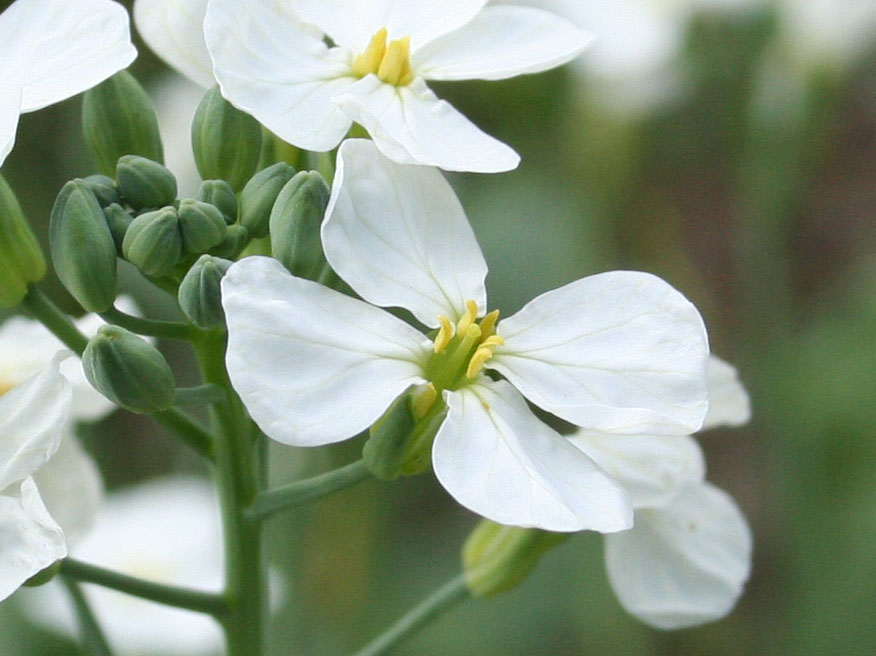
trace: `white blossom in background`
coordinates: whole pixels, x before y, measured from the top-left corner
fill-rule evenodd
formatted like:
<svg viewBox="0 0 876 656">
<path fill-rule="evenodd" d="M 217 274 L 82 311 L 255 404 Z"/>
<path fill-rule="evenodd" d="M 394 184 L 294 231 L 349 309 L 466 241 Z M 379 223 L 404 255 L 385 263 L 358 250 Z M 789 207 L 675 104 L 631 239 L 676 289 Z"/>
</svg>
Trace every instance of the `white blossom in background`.
<svg viewBox="0 0 876 656">
<path fill-rule="evenodd" d="M 66 355 L 62 353 L 55 357 L 44 370 L 29 380 L 0 396 L 0 602 L 16 591 L 24 582 L 68 554 L 64 532 L 47 510 L 33 477 L 54 455 L 63 436 L 72 395 L 69 382 L 58 372 L 58 362 Z"/>
<path fill-rule="evenodd" d="M 751 533 L 744 517 L 729 495 L 705 481 L 705 463 L 701 449 L 692 437 L 684 435 L 638 435 L 620 436 L 582 430 L 569 437 L 573 442 L 628 490 L 636 511 L 633 529 L 605 536 L 605 559 L 610 582 L 623 607 L 634 616 L 654 627 L 662 629 L 680 629 L 719 619 L 733 609 L 751 569 Z M 750 419 L 749 399 L 732 366 L 712 355 L 708 365 L 709 410 L 703 428 L 741 425 Z"/>
<path fill-rule="evenodd" d="M 0 166 L 13 147 L 20 114 L 37 110 L 66 99 L 94 86 L 130 64 L 136 58 L 136 51 L 131 42 L 127 12 L 120 4 L 107 0 L 16 0 L 0 16 L 0 157 Z"/>
<path fill-rule="evenodd" d="M 457 198 L 438 169 L 399 165 L 382 156 L 370 140 L 346 140 L 339 150 L 336 175 L 321 234 L 328 261 L 364 302 L 289 274 L 275 259 L 251 257 L 234 264 L 223 280 L 223 300 L 229 328 L 228 367 L 232 383 L 256 422 L 271 438 L 290 445 L 315 446 L 344 440 L 369 427 L 410 385 L 417 385 L 423 416 L 448 408 L 432 449 L 432 464 L 439 481 L 463 505 L 495 522 L 563 531 L 590 529 L 610 532 L 628 527 L 631 517 L 628 496 L 586 456 L 532 414 L 525 399 L 573 423 L 620 434 L 647 432 L 677 434 L 698 430 L 706 412 L 705 363 L 708 351 L 706 332 L 697 310 L 679 293 L 657 277 L 637 272 L 613 272 L 582 279 L 537 297 L 515 315 L 497 322 L 498 312 L 486 313 L 486 263 Z M 402 306 L 436 334 L 431 338 L 380 308 Z M 499 372 L 508 380 L 492 380 L 481 369 Z"/>
<path fill-rule="evenodd" d="M 212 65 L 204 38 L 203 25 L 208 0 L 135 0 L 133 11 L 134 21 L 138 31 L 148 46 L 172 68 L 179 72 L 196 84 L 204 88 L 212 87 L 215 83 L 212 70 Z"/>
<path fill-rule="evenodd" d="M 83 541 L 71 549 L 71 557 L 149 580 L 207 591 L 221 590 L 223 564 L 220 515 L 215 493 L 207 481 L 188 477 L 170 477 L 155 480 L 110 494 L 101 507 L 95 527 Z M 89 584 L 84 591 L 112 645 L 119 653 L 136 655 L 199 656 L 222 653 L 223 637 L 220 627 L 211 617 L 161 605 Z M 27 614 L 38 622 L 67 635 L 76 630 L 76 623 L 67 595 L 55 582 L 20 594 Z"/>
<path fill-rule="evenodd" d="M 446 101 L 439 100 L 426 84 L 427 80 L 448 81 L 472 79 L 495 80 L 551 69 L 576 57 L 590 41 L 590 36 L 554 14 L 533 8 L 485 6 L 487 0 L 353 0 L 303 0 L 281 3 L 270 0 L 208 0 L 204 32 L 215 75 L 227 100 L 249 113 L 285 141 L 307 150 L 328 151 L 337 146 L 355 121 L 366 129 L 384 155 L 400 163 L 433 165 L 447 170 L 493 172 L 515 169 L 520 159 L 511 148 L 485 134 Z"/>
<path fill-rule="evenodd" d="M 156 104 L 156 112 L 164 150 L 164 165 L 174 173 L 177 180 L 179 198 L 194 197 L 201 183 L 201 178 L 195 161 L 191 143 L 191 126 L 198 106 L 204 94 L 203 88 L 185 78 L 171 72 L 159 80 L 150 90 Z"/>
</svg>

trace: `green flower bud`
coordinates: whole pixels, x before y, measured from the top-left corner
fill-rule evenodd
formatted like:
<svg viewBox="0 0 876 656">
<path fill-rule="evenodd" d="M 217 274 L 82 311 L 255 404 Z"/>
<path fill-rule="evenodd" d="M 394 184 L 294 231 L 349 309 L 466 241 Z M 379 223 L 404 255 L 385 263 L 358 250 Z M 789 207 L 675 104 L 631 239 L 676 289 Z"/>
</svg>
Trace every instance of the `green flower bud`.
<svg viewBox="0 0 876 656">
<path fill-rule="evenodd" d="M 293 275 L 316 280 L 327 265 L 320 240 L 320 228 L 330 194 L 328 186 L 322 177 L 315 171 L 303 171 L 298 173 L 283 187 L 274 204 L 269 220 L 272 243 L 272 253 Z"/>
<path fill-rule="evenodd" d="M 94 312 L 103 312 L 111 307 L 116 295 L 116 245 L 102 209 L 88 185 L 80 178 L 67 183 L 62 189 L 57 198 L 51 214 L 49 233 L 51 255 L 58 276 L 65 287 L 84 309 Z"/>
<path fill-rule="evenodd" d="M 163 162 L 163 150 L 154 106 L 144 89 L 131 74 L 123 70 L 85 93 L 83 99 L 83 127 L 86 142 L 94 157 L 102 174 L 113 175 L 118 159 L 125 155 L 138 155 L 159 162 Z"/>
<path fill-rule="evenodd" d="M 227 226 L 225 238 L 222 243 L 212 249 L 210 254 L 222 258 L 236 258 L 246 246 L 249 240 L 248 232 L 246 228 L 238 224 Z"/>
<path fill-rule="evenodd" d="M 414 415 L 412 395 L 406 391 L 393 403 L 370 429 L 369 437 L 363 448 L 363 458 L 368 468 L 374 476 L 383 480 L 394 480 L 400 476 L 408 448 L 416 422 Z"/>
<path fill-rule="evenodd" d="M 111 204 L 103 209 L 106 221 L 111 233 L 116 249 L 118 255 L 122 254 L 123 241 L 126 233 L 134 218 L 120 204 Z"/>
<path fill-rule="evenodd" d="M 240 223 L 245 226 L 253 237 L 260 238 L 268 234 L 271 211 L 280 191 L 295 174 L 295 168 L 284 162 L 279 162 L 257 173 L 249 180 L 241 193 L 240 204 Z"/>
<path fill-rule="evenodd" d="M 125 155 L 118 160 L 116 171 L 119 191 L 126 202 L 136 210 L 153 209 L 173 204 L 176 198 L 177 190 L 177 182 L 172 173 L 165 167 L 157 162 L 135 155 Z"/>
<path fill-rule="evenodd" d="M 10 307 L 19 303 L 27 293 L 27 285 L 42 279 L 46 271 L 46 264 L 43 254 L 12 189 L 0 175 L 0 255 L 0 307 Z"/>
<path fill-rule="evenodd" d="M 82 355 L 83 370 L 90 384 L 107 398 L 123 408 L 136 413 L 153 413 L 167 409 L 172 405 L 175 388 L 174 376 L 163 355 L 153 346 L 141 338 L 122 328 L 112 325 L 103 325 L 95 336 L 91 338 Z"/>
<path fill-rule="evenodd" d="M 178 296 L 180 306 L 183 312 L 190 321 L 198 327 L 205 330 L 224 324 L 225 317 L 221 302 L 220 281 L 233 262 L 208 255 L 202 255 L 190 269 L 180 284 Z"/>
<path fill-rule="evenodd" d="M 570 534 L 546 532 L 542 530 L 505 526 L 483 519 L 468 538 L 463 547 L 462 557 L 466 584 L 474 597 L 491 596 L 515 587 L 531 573 L 545 553 L 568 538 Z"/>
<path fill-rule="evenodd" d="M 197 167 L 203 179 L 222 179 L 227 181 L 236 192 L 240 190 L 257 169 L 261 148 L 262 136 L 260 124 L 251 116 L 237 109 L 222 97 L 218 85 L 206 92 L 196 112 L 192 127 L 192 145 Z"/>
<path fill-rule="evenodd" d="M 220 210 L 211 204 L 193 199 L 184 199 L 179 203 L 178 214 L 179 224 L 184 250 L 194 254 L 201 254 L 224 241 L 226 234 L 226 224 L 224 216 Z"/>
<path fill-rule="evenodd" d="M 124 237 L 122 249 L 125 258 L 140 269 L 146 275 L 159 277 L 172 273 L 182 254 L 182 237 L 176 210 L 172 207 L 165 207 L 161 209 L 141 214 L 132 221 Z"/>
<path fill-rule="evenodd" d="M 209 203 L 217 208 L 223 213 L 226 223 L 230 225 L 236 222 L 238 214 L 237 198 L 235 192 L 228 183 L 223 180 L 205 180 L 202 183 L 195 197 L 197 200 Z"/>
<path fill-rule="evenodd" d="M 122 201 L 115 184 L 115 181 L 111 178 L 103 175 L 95 174 L 82 179 L 91 190 L 103 209 L 112 204 L 121 204 Z"/>
<path fill-rule="evenodd" d="M 58 560 L 53 563 L 28 579 L 23 584 L 24 587 L 39 587 L 49 582 L 60 572 L 62 561 Z"/>
</svg>

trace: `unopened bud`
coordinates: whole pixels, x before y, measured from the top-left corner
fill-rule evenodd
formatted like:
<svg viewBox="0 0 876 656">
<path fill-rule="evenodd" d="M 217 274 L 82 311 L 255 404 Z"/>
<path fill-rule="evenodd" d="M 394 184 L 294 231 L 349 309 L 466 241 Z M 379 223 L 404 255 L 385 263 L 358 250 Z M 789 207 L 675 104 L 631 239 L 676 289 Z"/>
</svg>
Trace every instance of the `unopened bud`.
<svg viewBox="0 0 876 656">
<path fill-rule="evenodd" d="M 225 219 L 221 211 L 211 204 L 193 199 L 185 199 L 180 202 L 178 210 L 179 225 L 184 249 L 192 254 L 201 254 L 224 241 L 226 234 L 226 224 Z"/>
<path fill-rule="evenodd" d="M 405 392 L 391 405 L 371 428 L 369 432 L 369 437 L 363 448 L 363 458 L 369 470 L 378 478 L 385 480 L 394 480 L 400 476 L 408 448 L 416 422 L 413 411 L 411 392 Z"/>
<path fill-rule="evenodd" d="M 225 317 L 221 302 L 220 281 L 233 262 L 208 255 L 202 255 L 190 269 L 179 286 L 178 298 L 181 309 L 188 319 L 199 328 L 206 330 L 224 324 Z"/>
<path fill-rule="evenodd" d="M 125 258 L 140 269 L 146 275 L 159 277 L 172 273 L 182 253 L 182 240 L 177 213 L 173 207 L 165 207 L 159 210 L 144 213 L 134 219 L 128 228 L 124 237 L 122 250 Z"/>
<path fill-rule="evenodd" d="M 104 175 L 95 174 L 82 179 L 91 190 L 103 209 L 112 204 L 121 204 L 122 201 L 113 179 Z"/>
<path fill-rule="evenodd" d="M 212 249 L 210 254 L 221 258 L 236 258 L 243 250 L 249 241 L 249 236 L 246 228 L 238 224 L 227 226 L 224 241 Z"/>
<path fill-rule="evenodd" d="M 327 266 L 320 239 L 320 228 L 329 198 L 330 192 L 328 186 L 322 177 L 315 171 L 302 171 L 297 174 L 283 187 L 274 204 L 270 217 L 270 230 L 273 256 L 281 262 L 293 274 L 300 277 L 316 280 Z"/>
<path fill-rule="evenodd" d="M 249 180 L 241 193 L 240 204 L 240 223 L 245 226 L 253 237 L 260 238 L 268 235 L 270 215 L 275 202 L 281 190 L 295 174 L 295 168 L 284 162 L 279 162 L 258 172 Z"/>
<path fill-rule="evenodd" d="M 110 176 L 114 174 L 118 159 L 125 155 L 138 155 L 159 162 L 163 162 L 163 150 L 154 105 L 139 82 L 129 72 L 122 70 L 85 93 L 83 99 L 83 126 L 85 139 L 97 163 L 100 172 Z"/>
<path fill-rule="evenodd" d="M 90 188 L 83 180 L 77 179 L 69 182 L 63 187 L 57 198 L 51 214 L 49 233 L 51 255 L 57 275 L 65 287 L 84 309 L 93 312 L 103 312 L 111 307 L 116 295 L 116 245 L 102 209 Z"/>
<path fill-rule="evenodd" d="M 173 204 L 176 199 L 177 189 L 176 179 L 168 169 L 158 162 L 142 157 L 134 155 L 126 155 L 118 160 L 116 171 L 118 183 L 118 188 L 124 200 L 136 210 L 153 209 Z"/>
<path fill-rule="evenodd" d="M 19 303 L 27 293 L 27 285 L 42 279 L 46 271 L 46 266 L 43 254 L 12 189 L 0 175 L 0 255 L 0 307 L 10 307 Z"/>
<path fill-rule="evenodd" d="M 209 203 L 217 208 L 223 213 L 226 223 L 230 225 L 236 222 L 238 214 L 237 200 L 235 192 L 228 183 L 223 180 L 205 180 L 202 183 L 195 197 L 197 200 Z"/>
<path fill-rule="evenodd" d="M 82 355 L 83 370 L 90 384 L 108 399 L 123 408 L 136 413 L 154 413 L 169 408 L 173 401 L 175 386 L 174 376 L 163 355 L 153 346 L 141 338 L 118 326 L 105 325 L 100 328 L 95 336 L 91 338 Z"/>
<path fill-rule="evenodd" d="M 260 124 L 253 117 L 234 107 L 222 97 L 218 85 L 206 92 L 196 112 L 192 126 L 192 145 L 197 167 L 203 179 L 222 179 L 227 181 L 235 191 L 240 191 L 257 169 L 261 148 L 262 136 Z"/>
<path fill-rule="evenodd" d="M 129 227 L 135 218 L 119 204 L 111 204 L 103 209 L 106 221 L 112 235 L 113 240 L 116 246 L 117 255 L 122 255 L 122 248 L 125 235 Z"/>
<path fill-rule="evenodd" d="M 474 597 L 491 596 L 513 588 L 525 579 L 534 569 L 547 551 L 566 540 L 571 534 L 546 532 L 541 530 L 506 526 L 482 519 L 463 545 L 462 557 L 466 584 Z"/>
</svg>

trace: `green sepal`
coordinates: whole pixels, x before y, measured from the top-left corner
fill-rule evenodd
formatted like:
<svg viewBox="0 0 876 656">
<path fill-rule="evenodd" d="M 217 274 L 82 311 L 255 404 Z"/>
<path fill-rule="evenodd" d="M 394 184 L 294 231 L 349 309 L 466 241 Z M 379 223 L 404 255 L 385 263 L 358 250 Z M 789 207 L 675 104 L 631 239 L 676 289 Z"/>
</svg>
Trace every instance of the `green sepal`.
<svg viewBox="0 0 876 656">
<path fill-rule="evenodd" d="M 178 298 L 180 307 L 185 315 L 193 324 L 202 329 L 208 330 L 224 324 L 225 317 L 221 302 L 221 293 L 220 286 L 221 280 L 233 262 L 228 260 L 208 255 L 202 255 L 189 270 L 183 279 L 179 287 Z"/>
<path fill-rule="evenodd" d="M 506 526 L 483 519 L 468 537 L 463 547 L 462 558 L 466 584 L 474 597 L 491 596 L 514 588 L 532 572 L 546 552 L 569 538 L 571 534 L 550 532 L 534 529 Z"/>
<path fill-rule="evenodd" d="M 225 180 L 203 180 L 195 197 L 198 200 L 209 203 L 217 208 L 223 213 L 226 223 L 230 225 L 236 222 L 238 215 L 238 204 L 236 194 L 230 185 Z"/>
<path fill-rule="evenodd" d="M 123 199 L 133 208 L 138 211 L 154 209 L 173 204 L 176 199 L 177 189 L 177 182 L 173 174 L 161 164 L 155 161 L 135 155 L 125 155 L 118 160 L 116 170 L 119 191 Z"/>
<path fill-rule="evenodd" d="M 153 413 L 167 409 L 172 405 L 175 388 L 174 376 L 163 355 L 153 346 L 143 339 L 120 327 L 112 325 L 103 325 L 95 336 L 91 338 L 82 355 L 83 370 L 90 384 L 112 402 L 134 413 Z"/>
<path fill-rule="evenodd" d="M 0 174 L 0 307 L 10 307 L 18 304 L 26 296 L 28 284 L 42 279 L 46 272 L 46 262 L 38 242 L 30 227 L 13 191 Z"/>
<path fill-rule="evenodd" d="M 112 204 L 103 208 L 104 215 L 114 241 L 118 255 L 121 257 L 124 238 L 128 229 L 135 218 L 119 204 Z"/>
<path fill-rule="evenodd" d="M 39 587 L 48 583 L 55 578 L 55 576 L 61 571 L 62 560 L 58 560 L 53 563 L 28 579 L 22 584 L 25 587 Z"/>
<path fill-rule="evenodd" d="M 193 199 L 182 199 L 177 210 L 183 247 L 188 252 L 196 255 L 204 253 L 211 248 L 223 242 L 226 236 L 227 225 L 223 214 L 220 209 L 208 203 Z"/>
<path fill-rule="evenodd" d="M 122 201 L 114 180 L 108 176 L 97 174 L 93 174 L 82 179 L 89 187 L 94 194 L 101 207 L 105 208 L 113 204 L 121 204 Z"/>
<path fill-rule="evenodd" d="M 414 416 L 412 395 L 409 390 L 398 397 L 370 429 L 368 439 L 363 448 L 363 458 L 368 468 L 374 476 L 383 480 L 394 480 L 400 476 L 416 421 Z"/>
<path fill-rule="evenodd" d="M 140 269 L 146 275 L 159 277 L 171 274 L 182 254 L 182 239 L 177 212 L 171 205 L 161 209 L 141 214 L 134 219 L 128 228 L 123 240 L 122 251 L 125 258 Z"/>
<path fill-rule="evenodd" d="M 296 174 L 281 190 L 274 204 L 269 221 L 273 256 L 277 259 L 294 275 L 316 281 L 327 266 L 320 239 L 320 228 L 329 199 L 330 189 L 320 174 L 314 171 L 303 171 Z"/>
<path fill-rule="evenodd" d="M 119 158 L 125 155 L 138 155 L 159 162 L 163 162 L 163 149 L 154 105 L 142 86 L 129 72 L 122 70 L 87 92 L 83 96 L 83 128 L 85 140 L 95 159 L 100 172 L 109 176 L 113 175 Z"/>
<path fill-rule="evenodd" d="M 79 178 L 66 183 L 57 198 L 51 214 L 49 230 L 50 249 L 55 270 L 63 285 L 84 309 L 93 312 L 103 312 L 113 305 L 116 294 L 116 246 L 103 211 L 89 185 Z"/>
<path fill-rule="evenodd" d="M 284 162 L 278 162 L 256 173 L 246 184 L 241 194 L 240 201 L 240 223 L 246 227 L 254 238 L 260 238 L 268 235 L 270 215 L 275 202 L 280 192 L 283 188 L 295 174 L 295 169 L 290 165 Z"/>
<path fill-rule="evenodd" d="M 203 179 L 221 179 L 227 181 L 235 191 L 240 191 L 257 169 L 261 149 L 262 133 L 260 123 L 248 114 L 234 107 L 222 97 L 218 85 L 206 92 L 197 109 L 192 126 L 192 145 L 197 167 Z"/>
</svg>

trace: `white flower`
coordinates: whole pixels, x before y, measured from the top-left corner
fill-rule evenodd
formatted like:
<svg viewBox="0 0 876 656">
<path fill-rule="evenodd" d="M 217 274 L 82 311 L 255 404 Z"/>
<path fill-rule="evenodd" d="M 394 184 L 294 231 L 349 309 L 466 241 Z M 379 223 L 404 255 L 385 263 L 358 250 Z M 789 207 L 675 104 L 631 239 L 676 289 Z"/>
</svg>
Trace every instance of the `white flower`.
<svg viewBox="0 0 876 656">
<path fill-rule="evenodd" d="M 34 474 L 47 463 L 57 449 L 66 423 L 71 401 L 70 383 L 58 372 L 58 363 L 65 354 L 58 354 L 44 371 L 0 397 L 0 600 L 7 598 L 26 580 L 65 556 L 67 552 L 63 531 L 47 511 L 33 478 Z"/>
<path fill-rule="evenodd" d="M 218 504 L 210 485 L 202 479 L 175 477 L 156 480 L 109 495 L 102 506 L 94 530 L 78 545 L 71 549 L 71 556 L 80 560 L 158 582 L 208 591 L 222 589 L 222 545 Z M 221 652 L 222 631 L 212 618 L 194 612 L 171 608 L 96 586 L 87 586 L 84 591 L 111 643 L 120 653 L 137 654 L 198 655 Z M 76 624 L 64 591 L 53 583 L 21 594 L 27 613 L 41 623 L 68 634 L 75 630 Z"/>
<path fill-rule="evenodd" d="M 398 162 L 432 165 L 448 170 L 492 172 L 514 169 L 520 158 L 510 148 L 481 131 L 446 102 L 439 100 L 427 86 L 426 80 L 502 79 L 553 68 L 579 55 L 591 38 L 558 16 L 539 10 L 517 7 L 484 7 L 486 0 L 299 0 L 293 3 L 279 3 L 274 0 L 208 0 L 205 27 L 206 42 L 223 95 L 235 105 L 248 112 L 284 140 L 307 150 L 326 151 L 336 147 L 355 122 L 365 127 L 383 154 Z"/>
<path fill-rule="evenodd" d="M 700 428 L 706 409 L 704 370 L 708 348 L 704 326 L 695 308 L 669 285 L 654 276 L 636 272 L 612 272 L 586 278 L 539 296 L 514 315 L 497 323 L 498 312 L 486 313 L 485 262 L 459 202 L 438 170 L 398 165 L 381 156 L 369 140 L 348 140 L 340 147 L 336 176 L 322 230 L 324 250 L 331 266 L 366 302 L 354 299 L 307 280 L 290 276 L 276 260 L 249 257 L 233 265 L 223 280 L 223 300 L 229 327 L 228 369 L 234 386 L 257 423 L 271 438 L 287 444 L 313 446 L 344 440 L 369 427 L 410 385 L 420 385 L 418 407 L 424 422 L 447 412 L 433 443 L 432 460 L 437 478 L 461 504 L 499 523 L 564 531 L 587 529 L 611 531 L 629 527 L 630 509 L 626 495 L 582 453 L 531 414 L 524 398 L 572 423 L 618 433 L 684 433 Z M 429 329 L 439 329 L 432 339 L 375 305 L 404 307 Z M 498 382 L 482 372 L 483 367 L 506 377 Z"/>
<path fill-rule="evenodd" d="M 204 37 L 203 25 L 207 7 L 207 0 L 135 0 L 133 11 L 134 20 L 139 32 L 149 47 L 171 67 L 202 87 L 209 88 L 215 84 L 211 62 Z"/>
<path fill-rule="evenodd" d="M 88 89 L 129 65 L 137 55 L 130 39 L 127 12 L 120 4 L 106 0 L 16 0 L 0 16 L 0 106 L 0 166 L 13 147 L 19 115 L 56 103 Z"/>
<path fill-rule="evenodd" d="M 705 482 L 705 465 L 701 448 L 690 436 L 652 435 L 620 436 L 581 430 L 570 439 L 628 490 L 635 510 L 635 522 L 632 529 L 605 537 L 606 567 L 612 587 L 626 610 L 649 625 L 663 629 L 683 628 L 722 618 L 731 610 L 741 593 L 751 567 L 751 534 L 744 517 L 728 494 Z M 739 425 L 748 421 L 750 414 L 748 396 L 739 382 L 734 368 L 714 356 L 708 361 L 708 384 L 711 405 L 703 429 L 721 425 Z"/>
</svg>

